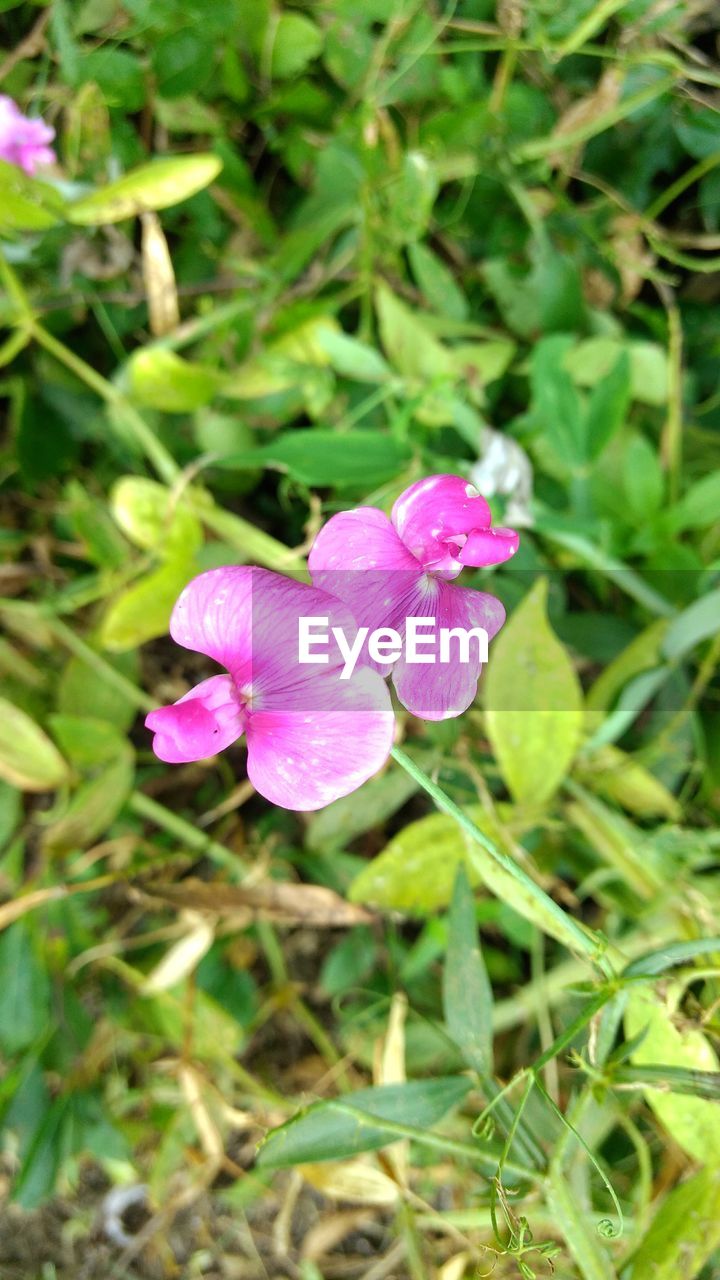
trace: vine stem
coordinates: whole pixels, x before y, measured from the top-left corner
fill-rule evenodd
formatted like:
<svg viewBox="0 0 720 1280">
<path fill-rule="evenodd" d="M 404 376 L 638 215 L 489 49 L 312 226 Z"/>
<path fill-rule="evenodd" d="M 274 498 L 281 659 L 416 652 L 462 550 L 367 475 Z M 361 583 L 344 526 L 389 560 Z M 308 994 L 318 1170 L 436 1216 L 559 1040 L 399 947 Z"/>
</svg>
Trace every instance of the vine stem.
<svg viewBox="0 0 720 1280">
<path fill-rule="evenodd" d="M 556 936 L 562 938 L 570 949 L 584 955 L 608 977 L 613 976 L 607 957 L 608 946 L 604 938 L 589 928 L 578 923 L 561 908 L 512 858 L 497 847 L 494 843 L 443 790 L 440 786 L 429 777 L 402 748 L 395 746 L 392 750 L 392 757 L 430 796 L 438 809 L 454 819 L 466 835 L 489 855 L 493 862 L 515 881 L 523 893 L 517 908 L 524 915 L 522 899 L 532 901 L 539 909 L 543 916 L 554 923 Z M 478 865 L 477 870 L 482 874 L 482 868 Z"/>
<path fill-rule="evenodd" d="M 51 355 L 72 372 L 106 402 L 120 412 L 126 425 L 132 432 L 138 445 L 161 478 L 168 484 L 174 483 L 180 474 L 180 468 L 172 456 L 142 417 L 117 388 L 56 338 L 42 326 L 34 322 L 31 327 L 32 336 Z"/>
</svg>

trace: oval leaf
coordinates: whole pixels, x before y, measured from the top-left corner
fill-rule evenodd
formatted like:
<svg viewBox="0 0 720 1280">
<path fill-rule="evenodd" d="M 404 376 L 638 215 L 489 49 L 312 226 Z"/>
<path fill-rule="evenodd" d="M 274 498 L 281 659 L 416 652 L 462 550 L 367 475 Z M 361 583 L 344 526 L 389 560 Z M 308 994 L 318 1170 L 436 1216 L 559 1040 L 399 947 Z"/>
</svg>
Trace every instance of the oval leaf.
<svg viewBox="0 0 720 1280">
<path fill-rule="evenodd" d="M 147 211 L 163 209 L 183 201 L 209 185 L 221 171 L 222 162 L 216 155 L 200 154 L 195 156 L 177 157 L 155 160 L 128 173 L 118 180 L 82 198 L 68 207 L 66 216 L 73 223 L 81 225 L 98 225 L 118 222 Z"/>
<path fill-rule="evenodd" d="M 487 732 L 504 779 L 517 801 L 541 803 L 549 799 L 566 776 L 579 744 L 583 721 L 582 694 L 578 679 L 567 653 L 550 628 L 546 613 L 547 579 L 539 579 L 514 612 L 493 647 L 486 677 L 485 698 Z"/>
<path fill-rule="evenodd" d="M 41 792 L 55 788 L 66 780 L 68 773 L 67 765 L 54 745 L 39 726 L 23 711 L 5 699 L 0 698 L 0 777 L 22 790 Z"/>
</svg>

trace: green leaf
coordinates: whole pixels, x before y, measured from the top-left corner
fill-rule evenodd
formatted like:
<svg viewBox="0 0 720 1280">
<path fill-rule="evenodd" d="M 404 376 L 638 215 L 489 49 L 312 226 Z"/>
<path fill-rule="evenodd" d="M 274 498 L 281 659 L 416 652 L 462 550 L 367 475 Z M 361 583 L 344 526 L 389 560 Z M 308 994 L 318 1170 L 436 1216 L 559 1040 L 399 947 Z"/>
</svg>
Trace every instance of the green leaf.
<svg viewBox="0 0 720 1280">
<path fill-rule="evenodd" d="M 690 487 L 684 495 L 668 514 L 668 524 L 673 531 L 680 531 L 688 529 L 705 528 L 715 524 L 720 510 L 720 471 L 716 470 L 703 477 Z"/>
<path fill-rule="evenodd" d="M 0 988 L 0 1044 L 5 1054 L 14 1054 L 31 1045 L 46 1029 L 49 1016 L 50 986 L 45 968 L 40 963 L 30 931 L 24 921 L 17 921 L 0 934 L 0 970 L 4 976 Z"/>
<path fill-rule="evenodd" d="M 468 318 L 469 306 L 466 298 L 456 281 L 454 274 L 439 256 L 419 240 L 408 245 L 408 256 L 415 281 L 433 310 L 453 320 L 463 321 Z"/>
<path fill-rule="evenodd" d="M 567 774 L 579 744 L 583 724 L 582 693 L 578 679 L 567 653 L 550 628 L 546 613 L 547 579 L 539 579 L 517 608 L 492 646 L 485 685 L 485 703 L 487 732 L 504 779 L 515 798 L 521 801 L 540 804 L 549 799 Z"/>
<path fill-rule="evenodd" d="M 668 944 L 664 947 L 637 957 L 622 971 L 622 978 L 656 976 L 675 966 L 685 963 L 702 955 L 720 953 L 720 937 L 702 938 Z"/>
<path fill-rule="evenodd" d="M 633 1064 L 654 1066 L 659 1063 L 699 1071 L 718 1072 L 717 1056 L 703 1032 L 687 1025 L 685 1017 L 677 1016 L 674 1003 L 678 992 L 672 989 L 668 991 L 667 1002 L 648 988 L 630 989 L 625 1016 L 625 1032 L 629 1040 L 648 1029 L 630 1056 Z M 700 1163 L 718 1165 L 720 1149 L 720 1107 L 702 1098 L 672 1093 L 656 1088 L 646 1088 L 644 1092 L 648 1104 L 679 1146 Z"/>
<path fill-rule="evenodd" d="M 182 497 L 176 497 L 164 485 L 143 477 L 126 476 L 116 482 L 111 492 L 110 501 L 113 516 L 126 536 L 139 548 L 154 551 L 165 559 L 191 559 L 202 545 L 203 537 L 200 522 L 182 501 Z"/>
<path fill-rule="evenodd" d="M 306 484 L 321 486 L 350 486 L 367 491 L 400 474 L 410 461 L 410 450 L 408 446 L 392 437 L 376 431 L 357 429 L 345 434 L 326 429 L 297 428 L 283 433 L 266 445 L 242 454 L 233 454 L 221 460 L 222 467 L 256 468 L 260 464 L 276 467 Z"/>
<path fill-rule="evenodd" d="M 661 406 L 667 402 L 669 390 L 669 375 L 667 351 L 657 343 L 598 336 L 582 341 L 567 351 L 563 360 L 563 366 L 580 386 L 593 387 L 610 375 L 626 352 L 630 362 L 630 376 L 631 398 L 645 404 Z"/>
<path fill-rule="evenodd" d="M 537 433 L 551 445 L 558 461 L 566 468 L 580 465 L 585 459 L 585 421 L 580 397 L 569 375 L 563 367 L 562 360 L 572 341 L 568 335 L 555 334 L 536 343 L 531 359 L 532 423 Z"/>
<path fill-rule="evenodd" d="M 44 791 L 54 789 L 66 781 L 68 774 L 67 765 L 56 748 L 44 732 L 29 715 L 4 698 L 0 698 L 0 777 L 24 791 Z"/>
<path fill-rule="evenodd" d="M 47 184 L 26 174 L 19 166 L 0 160 L 0 226 L 16 230 L 40 231 L 56 225 L 62 218 L 65 210 L 65 202 L 56 190 Z"/>
<path fill-rule="evenodd" d="M 627 351 L 622 351 L 611 371 L 595 385 L 590 396 L 586 412 L 585 426 L 586 456 L 590 459 L 597 458 L 624 422 L 629 408 L 631 396 L 630 373 L 630 363 Z"/>
<path fill-rule="evenodd" d="M 623 462 L 623 490 L 632 515 L 638 521 L 645 520 L 659 509 L 663 500 L 664 478 L 656 450 L 645 437 L 635 432 L 626 445 Z"/>
<path fill-rule="evenodd" d="M 457 345 L 452 348 L 451 353 L 459 377 L 472 388 L 475 384 L 482 387 L 502 377 L 512 360 L 516 350 L 516 344 L 509 339 L 498 339 L 480 343 L 466 343 Z"/>
<path fill-rule="evenodd" d="M 90 848 L 108 828 L 120 811 L 132 788 L 134 780 L 133 752 L 125 742 L 118 758 L 108 764 L 97 777 L 81 783 L 75 792 L 65 813 L 47 827 L 43 834 L 42 845 L 43 851 L 53 856 Z"/>
<path fill-rule="evenodd" d="M 122 592 L 110 606 L 101 626 L 100 639 L 103 647 L 118 652 L 131 649 L 151 639 L 166 634 L 172 609 L 181 591 L 193 575 L 193 567 L 184 561 L 169 560 L 159 568 Z"/>
<path fill-rule="evenodd" d="M 216 41 L 214 35 L 197 24 L 167 33 L 159 39 L 152 53 L 152 64 L 157 80 L 158 94 L 164 98 L 178 98 L 203 88 L 212 74 L 215 60 Z"/>
<path fill-rule="evenodd" d="M 376 289 L 376 304 L 380 333 L 384 349 L 397 371 L 404 376 L 424 384 L 435 378 L 451 378 L 455 375 L 452 354 L 438 342 L 424 322 L 421 314 L 412 310 L 383 284 Z"/>
<path fill-rule="evenodd" d="M 218 175 L 222 167 L 221 159 L 211 154 L 199 154 L 185 157 L 180 156 L 154 160 L 126 174 L 116 181 L 76 201 L 67 208 L 67 216 L 70 222 L 81 225 L 99 225 L 118 222 L 146 211 L 163 209 L 187 199 L 210 184 Z"/>
<path fill-rule="evenodd" d="M 451 899 L 456 872 L 459 866 L 463 865 L 472 883 L 479 884 L 480 876 L 473 868 L 468 849 L 469 842 L 453 819 L 441 814 L 432 814 L 410 824 L 392 838 L 383 851 L 363 868 L 350 887 L 348 895 L 351 901 L 369 904 L 381 908 L 400 911 L 413 915 L 424 915 L 448 905 Z M 478 805 L 467 811 L 480 826 L 487 826 L 487 817 Z"/>
<path fill-rule="evenodd" d="M 317 24 L 302 14 L 296 12 L 286 11 L 281 14 L 277 20 L 272 35 L 270 71 L 273 79 L 288 79 L 299 75 L 311 61 L 318 57 L 322 49 L 324 41 L 323 32 Z"/>
<path fill-rule="evenodd" d="M 603 1247 L 595 1225 L 588 1220 L 589 1215 L 580 1202 L 575 1190 L 570 1187 L 560 1168 L 552 1167 L 548 1176 L 546 1193 L 547 1205 L 553 1219 L 564 1237 L 582 1280 L 616 1280 L 617 1274 L 609 1255 Z"/>
<path fill-rule="evenodd" d="M 339 1100 L 316 1103 L 268 1135 L 259 1150 L 257 1162 L 260 1167 L 282 1167 L 327 1160 L 339 1160 L 384 1147 L 397 1140 L 397 1134 L 383 1126 L 383 1121 L 420 1130 L 429 1129 L 464 1098 L 472 1083 L 463 1077 L 445 1077 L 358 1090 L 344 1095 Z"/>
<path fill-rule="evenodd" d="M 670 622 L 662 643 L 662 649 L 664 656 L 670 659 L 680 659 L 690 652 L 696 645 L 720 632 L 720 589 L 717 589 L 695 601 Z"/>
<path fill-rule="evenodd" d="M 717 1167 L 707 1167 L 687 1179 L 663 1197 L 646 1234 L 629 1261 L 628 1280 L 679 1280 L 694 1280 L 720 1246 L 720 1172 Z"/>
<path fill-rule="evenodd" d="M 478 938 L 474 898 L 464 867 L 459 863 L 448 920 L 448 943 L 443 978 L 443 1004 L 446 1024 L 449 1034 L 461 1050 L 466 1061 L 482 1076 L 491 1076 L 493 1067 L 492 992 Z"/>
<path fill-rule="evenodd" d="M 143 107 L 146 97 L 145 75 L 140 60 L 126 49 L 109 46 L 105 41 L 102 46 L 83 53 L 79 61 L 78 72 L 81 83 L 93 82 L 99 86 L 109 107 L 121 108 L 129 112 L 139 111 Z"/>
<path fill-rule="evenodd" d="M 215 396 L 223 382 L 222 375 L 212 368 L 185 360 L 170 350 L 157 347 L 142 349 L 134 353 L 127 366 L 130 390 L 133 398 L 140 404 L 167 413 L 186 413 L 197 409 L 209 403 Z"/>
<path fill-rule="evenodd" d="M 392 375 L 392 371 L 380 353 L 374 348 L 348 335 L 333 328 L 325 327 L 318 332 L 317 339 L 326 354 L 333 369 L 342 376 L 362 382 L 386 382 Z"/>
</svg>

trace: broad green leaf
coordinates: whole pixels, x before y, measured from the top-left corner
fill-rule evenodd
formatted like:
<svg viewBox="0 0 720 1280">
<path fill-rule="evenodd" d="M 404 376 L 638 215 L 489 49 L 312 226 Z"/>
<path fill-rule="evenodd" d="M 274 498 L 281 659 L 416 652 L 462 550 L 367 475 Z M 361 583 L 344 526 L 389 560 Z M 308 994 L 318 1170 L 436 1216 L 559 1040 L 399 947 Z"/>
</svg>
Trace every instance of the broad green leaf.
<svg viewBox="0 0 720 1280">
<path fill-rule="evenodd" d="M 630 989 L 625 1016 L 625 1031 L 629 1040 L 648 1029 L 630 1057 L 634 1065 L 652 1065 L 660 1063 L 692 1070 L 718 1072 L 718 1057 L 703 1032 L 688 1025 L 686 1018 L 675 1009 L 678 990 L 670 989 L 665 1000 L 648 988 Z M 686 1153 L 702 1164 L 720 1165 L 720 1107 L 702 1098 L 669 1092 L 658 1088 L 649 1088 L 644 1091 L 647 1102 L 670 1134 Z"/>
<path fill-rule="evenodd" d="M 39 792 L 54 789 L 66 781 L 68 774 L 67 764 L 48 737 L 29 715 L 4 698 L 0 698 L 0 777 L 22 790 Z"/>
<path fill-rule="evenodd" d="M 433 310 L 453 320 L 462 321 L 467 319 L 469 312 L 469 305 L 451 270 L 436 253 L 420 240 L 410 244 L 407 251 L 414 279 Z"/>
<path fill-rule="evenodd" d="M 49 725 L 54 737 L 64 754 L 74 767 L 81 772 L 93 772 L 106 765 L 128 750 L 128 744 L 124 736 L 113 725 L 98 717 L 63 714 L 54 714 L 49 719 Z"/>
<path fill-rule="evenodd" d="M 652 405 L 661 406 L 667 402 L 669 387 L 669 375 L 667 354 L 664 348 L 653 342 L 620 340 L 612 337 L 599 336 L 584 340 L 568 350 L 563 359 L 563 366 L 580 386 L 594 386 L 610 375 L 625 350 L 629 358 L 631 395 L 633 400 Z"/>
<path fill-rule="evenodd" d="M 583 721 L 582 696 L 579 681 L 567 653 L 550 628 L 546 613 L 547 579 L 539 579 L 515 610 L 491 648 L 485 687 L 485 703 L 487 732 L 504 779 L 515 798 L 523 802 L 540 804 L 549 799 L 566 776 L 579 744 Z"/>
<path fill-rule="evenodd" d="M 493 1067 L 492 992 L 479 942 L 473 894 L 464 868 L 461 862 L 457 871 L 448 920 L 448 944 L 443 975 L 443 1004 L 446 1024 L 449 1034 L 462 1051 L 465 1060 L 482 1076 L 491 1076 Z"/>
<path fill-rule="evenodd" d="M 461 344 L 453 347 L 451 352 L 459 377 L 472 388 L 475 385 L 482 387 L 502 377 L 512 360 L 516 349 L 516 344 L 507 338 L 481 342 Z"/>
<path fill-rule="evenodd" d="M 49 980 L 45 967 L 39 960 L 33 938 L 24 920 L 12 924 L 0 934 L 0 968 L 3 978 L 0 988 L 0 1045 L 4 1053 L 13 1054 L 31 1045 L 47 1028 L 50 995 Z"/>
<path fill-rule="evenodd" d="M 167 560 L 162 566 L 122 592 L 110 606 L 103 620 L 99 637 L 104 648 L 118 652 L 130 649 L 166 633 L 172 609 L 181 591 L 193 575 L 193 567 L 185 561 Z"/>
<path fill-rule="evenodd" d="M 327 429 L 296 428 L 280 434 L 268 444 L 242 454 L 233 454 L 221 460 L 222 467 L 255 468 L 262 463 L 288 472 L 292 477 L 310 485 L 327 486 L 350 486 L 368 490 L 399 475 L 411 460 L 409 446 L 377 431 L 357 429 L 345 434 Z"/>
<path fill-rule="evenodd" d="M 532 400 L 531 418 L 533 427 L 543 442 L 547 442 L 553 450 L 557 462 L 565 469 L 579 466 L 585 459 L 585 417 L 580 396 L 570 376 L 563 367 L 563 357 L 573 340 L 566 334 L 554 334 L 536 343 L 530 360 Z"/>
<path fill-rule="evenodd" d="M 523 868 L 519 875 L 500 863 L 453 817 L 439 812 L 412 823 L 392 839 L 384 851 L 366 866 L 350 887 L 348 896 L 354 901 L 415 914 L 425 914 L 450 903 L 456 869 L 462 864 L 472 884 L 482 883 L 502 902 L 506 902 L 521 916 L 571 949 L 577 949 L 579 931 L 528 877 Z M 471 806 L 462 813 L 493 842 L 502 856 L 513 861 L 513 853 L 502 825 L 480 806 Z"/>
<path fill-rule="evenodd" d="M 273 79 L 285 80 L 299 75 L 310 62 L 319 56 L 323 46 L 324 38 L 321 28 L 308 17 L 293 11 L 285 11 L 277 19 L 272 32 L 270 50 L 270 70 Z"/>
<path fill-rule="evenodd" d="M 75 792 L 65 813 L 45 829 L 42 840 L 42 849 L 51 855 L 63 854 L 76 849 L 88 849 L 106 831 L 119 812 L 132 788 L 134 777 L 133 754 L 128 744 L 124 744 L 124 751 L 94 778 L 82 782 Z"/>
<path fill-rule="evenodd" d="M 683 964 L 698 957 L 716 953 L 720 954 L 720 937 L 715 936 L 666 944 L 666 946 L 638 957 L 628 964 L 621 974 L 623 978 L 658 975 L 677 965 Z"/>
<path fill-rule="evenodd" d="M 63 670 L 58 686 L 57 699 L 58 712 L 67 716 L 80 717 L 91 716 L 108 722 L 123 733 L 129 729 L 137 715 L 137 708 L 122 691 L 80 657 L 71 657 Z M 103 661 L 108 662 L 125 678 L 135 681 L 137 674 L 137 655 L 133 653 L 128 655 L 118 655 L 109 659 L 103 654 Z"/>
<path fill-rule="evenodd" d="M 676 531 L 699 528 L 705 528 L 716 524 L 720 510 L 720 470 L 715 470 L 694 483 L 668 514 L 667 519 L 671 528 Z"/>
<path fill-rule="evenodd" d="M 717 589 L 695 601 L 671 621 L 662 642 L 663 655 L 670 659 L 680 659 L 693 650 L 696 645 L 720 632 L 720 589 Z"/>
<path fill-rule="evenodd" d="M 455 373 L 452 354 L 436 339 L 423 321 L 422 314 L 412 309 L 382 284 L 376 291 L 376 304 L 380 334 L 385 352 L 399 373 L 424 385 L 436 378 L 453 378 Z"/>
<path fill-rule="evenodd" d="M 260 1167 L 280 1167 L 348 1158 L 366 1151 L 377 1150 L 397 1140 L 397 1134 L 383 1127 L 383 1121 L 422 1130 L 430 1128 L 463 1099 L 469 1090 L 471 1082 L 463 1077 L 446 1077 L 364 1089 L 345 1094 L 335 1101 L 316 1103 L 268 1135 L 259 1150 L 257 1162 Z"/>
<path fill-rule="evenodd" d="M 325 353 L 333 369 L 342 376 L 359 381 L 376 382 L 386 382 L 392 375 L 392 371 L 380 353 L 373 347 L 333 328 L 327 327 L 320 330 L 317 340 Z"/>
<path fill-rule="evenodd" d="M 210 184 L 219 175 L 222 165 L 217 156 L 210 154 L 199 154 L 191 156 L 180 156 L 154 160 L 126 174 L 116 181 L 82 198 L 68 206 L 66 215 L 71 222 L 81 225 L 99 225 L 118 222 L 146 211 L 163 209 L 187 199 Z"/>
<path fill-rule="evenodd" d="M 596 459 L 623 424 L 630 405 L 631 395 L 630 364 L 627 351 L 622 351 L 609 373 L 594 386 L 587 404 L 584 430 L 586 456 L 590 459 Z"/>
<path fill-rule="evenodd" d="M 117 481 L 113 487 L 110 500 L 113 516 L 126 536 L 137 546 L 145 550 L 153 550 L 163 557 L 175 559 L 192 557 L 202 544 L 202 530 L 199 520 L 184 504 L 181 496 L 176 497 L 165 486 L 144 477 L 126 476 Z"/>
<path fill-rule="evenodd" d="M 167 413 L 187 413 L 210 403 L 223 384 L 222 374 L 211 368 L 187 361 L 170 350 L 155 347 L 138 350 L 128 362 L 127 370 L 131 394 L 138 403 Z"/>
<path fill-rule="evenodd" d="M 410 824 L 392 838 L 383 851 L 364 867 L 352 884 L 348 895 L 351 901 L 364 903 L 389 910 L 397 910 L 413 915 L 424 915 L 450 904 L 457 867 L 463 864 L 472 883 L 477 885 L 481 878 L 473 869 L 468 852 L 468 840 L 453 819 L 441 814 L 432 814 Z M 481 827 L 487 821 L 478 805 L 467 811 Z"/>
<path fill-rule="evenodd" d="M 685 1180 L 663 1197 L 646 1234 L 629 1261 L 628 1280 L 679 1280 L 694 1280 L 720 1245 L 720 1170 L 716 1167 L 706 1167 Z"/>
<path fill-rule="evenodd" d="M 640 818 L 664 817 L 669 820 L 677 820 L 680 815 L 680 807 L 674 795 L 642 764 L 632 756 L 616 747 L 608 744 L 588 754 L 583 753 L 576 762 L 574 772 L 576 777 L 597 794 L 618 804 Z"/>
<path fill-rule="evenodd" d="M 634 433 L 626 444 L 623 459 L 623 491 L 629 507 L 629 515 L 638 522 L 648 520 L 660 507 L 663 499 L 664 479 L 656 449 L 644 436 Z"/>
<path fill-rule="evenodd" d="M 63 217 L 65 202 L 56 190 L 48 184 L 26 174 L 19 166 L 0 160 L 0 226 L 17 230 L 41 231 L 57 224 Z"/>
<path fill-rule="evenodd" d="M 385 236 L 399 247 L 416 241 L 426 233 L 439 188 L 438 180 L 434 165 L 421 151 L 409 151 L 403 155 L 399 168 L 390 175 L 382 187 L 380 212 Z"/>
</svg>

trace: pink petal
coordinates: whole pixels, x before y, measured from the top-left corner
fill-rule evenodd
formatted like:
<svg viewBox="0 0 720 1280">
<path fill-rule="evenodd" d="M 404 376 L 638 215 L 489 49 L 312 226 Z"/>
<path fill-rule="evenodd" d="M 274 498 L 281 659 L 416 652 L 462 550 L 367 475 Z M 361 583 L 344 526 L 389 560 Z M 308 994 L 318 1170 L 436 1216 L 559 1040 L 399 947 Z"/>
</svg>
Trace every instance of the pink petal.
<svg viewBox="0 0 720 1280">
<path fill-rule="evenodd" d="M 258 792 L 271 802 L 289 809 L 305 811 L 318 809 L 355 790 L 380 769 L 388 758 L 393 739 L 394 718 L 386 685 L 375 672 L 366 668 L 357 670 L 348 682 L 319 678 L 304 689 L 306 707 L 299 706 L 303 699 L 296 696 L 294 708 L 252 711 L 247 724 L 248 776 Z"/>
<path fill-rule="evenodd" d="M 519 534 L 512 529 L 501 527 L 496 528 L 478 529 L 468 534 L 467 540 L 459 550 L 458 558 L 462 565 L 484 567 L 503 563 L 514 555 L 519 545 Z"/>
<path fill-rule="evenodd" d="M 418 572 L 418 563 L 407 549 L 387 516 L 377 508 L 361 507 L 333 516 L 318 533 L 309 556 L 308 563 L 313 582 L 317 584 L 319 574 L 334 571 L 372 570 Z"/>
<path fill-rule="evenodd" d="M 476 695 L 481 663 L 477 661 L 462 663 L 457 659 L 458 649 L 452 647 L 450 662 L 440 663 L 438 650 L 435 654 L 436 660 L 433 664 L 410 664 L 404 654 L 393 669 L 393 681 L 399 701 L 413 714 L 423 719 L 436 721 L 452 718 L 464 712 L 472 703 Z M 505 619 L 505 611 L 501 602 L 491 595 L 438 581 L 439 591 L 433 600 L 430 596 L 423 601 L 415 616 L 435 617 L 436 629 L 443 627 L 471 629 L 481 627 L 487 630 L 489 640 L 499 631 Z M 471 641 L 470 656 L 477 652 L 475 642 Z"/>
<path fill-rule="evenodd" d="M 308 564 L 314 584 L 345 603 L 360 626 L 367 626 L 371 631 L 388 626 L 401 631 L 407 613 L 412 611 L 424 575 L 418 562 L 406 549 L 387 516 L 375 508 L 361 507 L 332 517 L 320 532 L 310 553 Z M 376 669 L 387 677 L 390 667 L 378 664 Z"/>
<path fill-rule="evenodd" d="M 201 682 L 174 704 L 153 711 L 146 717 L 145 726 L 154 732 L 153 750 L 162 761 L 175 764 L 190 762 L 210 757 L 230 745 L 240 737 L 244 728 L 244 719 L 230 675 L 218 675 Z"/>
<path fill-rule="evenodd" d="M 459 572 L 460 566 L 457 557 L 457 542 L 465 540 L 457 535 L 468 535 L 471 531 L 490 527 L 491 515 L 488 504 L 472 484 L 458 476 L 442 474 L 428 477 L 409 487 L 395 502 L 392 512 L 392 521 L 403 543 L 427 570 Z"/>
</svg>

